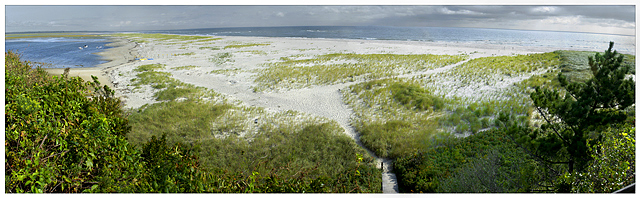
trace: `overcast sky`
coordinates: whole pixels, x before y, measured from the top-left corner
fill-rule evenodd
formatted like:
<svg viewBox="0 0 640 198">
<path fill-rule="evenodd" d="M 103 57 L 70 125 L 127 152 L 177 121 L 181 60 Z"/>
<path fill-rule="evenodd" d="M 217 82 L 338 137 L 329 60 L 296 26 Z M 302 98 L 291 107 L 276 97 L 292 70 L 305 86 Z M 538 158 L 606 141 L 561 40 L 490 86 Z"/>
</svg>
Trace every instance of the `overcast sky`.
<svg viewBox="0 0 640 198">
<path fill-rule="evenodd" d="M 468 27 L 537 30 L 570 31 L 635 35 L 635 13 L 636 9 L 634 5 L 618 6 L 443 6 L 241 6 L 20 6 L 6 5 L 5 10 L 5 32 L 46 31 L 126 31 L 237 27 L 300 26 L 406 26 L 433 27 Z"/>
</svg>

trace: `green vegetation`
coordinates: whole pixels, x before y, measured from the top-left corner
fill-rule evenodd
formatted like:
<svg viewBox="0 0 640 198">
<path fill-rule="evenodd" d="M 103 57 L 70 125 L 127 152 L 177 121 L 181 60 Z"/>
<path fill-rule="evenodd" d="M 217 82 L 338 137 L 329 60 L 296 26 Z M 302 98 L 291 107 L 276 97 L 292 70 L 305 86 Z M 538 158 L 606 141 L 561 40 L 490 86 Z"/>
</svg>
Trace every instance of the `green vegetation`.
<svg viewBox="0 0 640 198">
<path fill-rule="evenodd" d="M 447 55 L 406 55 L 384 54 L 327 54 L 314 57 L 316 58 L 296 60 L 284 58 L 282 62 L 269 63 L 266 68 L 259 70 L 255 82 L 258 84 L 256 88 L 260 91 L 268 89 L 275 90 L 283 88 L 287 89 L 309 87 L 313 85 L 326 85 L 338 83 L 352 82 L 359 80 L 370 80 L 402 74 L 432 69 L 455 63 L 468 58 L 462 55 L 453 56 Z"/>
<path fill-rule="evenodd" d="M 194 69 L 199 68 L 199 66 L 187 65 L 189 66 L 185 66 L 173 67 L 172 70 L 190 70 Z"/>
<path fill-rule="evenodd" d="M 459 66 L 454 68 L 445 74 L 452 77 L 461 79 L 461 84 L 468 84 L 472 82 L 476 83 L 491 84 L 501 81 L 505 78 L 529 75 L 541 71 L 555 68 L 559 63 L 559 59 L 557 53 L 544 53 L 540 54 L 533 54 L 525 55 L 507 56 L 485 57 L 473 59 Z"/>
<path fill-rule="evenodd" d="M 197 49 L 204 50 L 202 49 L 216 50 L 220 50 L 220 48 L 218 47 L 200 47 Z"/>
<path fill-rule="evenodd" d="M 629 116 L 625 109 L 635 104 L 635 84 L 632 78 L 626 76 L 631 69 L 627 66 L 622 65 L 623 57 L 612 51 L 613 43 L 612 41 L 609 48 L 602 56 L 598 53 L 593 57 L 589 57 L 589 63 L 593 77 L 585 82 L 574 82 L 569 84 L 565 76 L 561 74 L 557 76 L 562 87 L 567 91 L 563 98 L 558 91 L 545 88 L 536 88 L 535 92 L 531 93 L 531 97 L 538 111 L 544 118 L 546 122 L 541 129 L 547 133 L 536 131 L 526 137 L 539 143 L 530 146 L 541 155 L 560 160 L 567 164 L 569 173 L 582 171 L 590 160 L 587 144 L 588 140 L 598 137 L 598 131 L 610 124 L 617 124 L 625 122 Z M 530 144 L 525 139 L 523 144 Z"/>
<path fill-rule="evenodd" d="M 618 55 L 609 48 L 604 55 L 597 54 L 593 57 L 574 57 L 583 52 L 556 51 L 557 56 L 544 55 L 554 61 L 540 61 L 551 66 L 539 65 L 531 71 L 542 71 L 506 90 L 511 99 L 499 101 L 476 101 L 471 103 L 457 99 L 444 99 L 445 109 L 452 113 L 439 119 L 440 127 L 455 126 L 456 122 L 465 124 L 456 126 L 454 130 L 491 127 L 485 131 L 477 130 L 474 135 L 464 138 L 452 138 L 440 133 L 428 140 L 426 145 L 413 154 L 399 156 L 394 164 L 401 191 L 406 192 L 612 192 L 634 182 L 635 154 L 634 127 L 629 124 L 634 122 L 634 81 L 628 77 L 633 65 L 634 56 Z M 438 93 L 439 89 L 434 89 L 425 82 L 438 82 L 438 76 L 421 76 L 408 82 L 420 83 L 432 93 Z M 508 102 L 529 93 L 531 99 L 515 103 Z M 481 75 L 469 74 L 468 82 L 485 82 L 477 80 Z M 587 62 L 590 75 L 582 75 Z M 509 75 L 523 76 L 517 70 Z M 492 136 L 489 141 L 481 140 Z M 520 63 L 509 63 L 516 66 Z M 523 61 L 529 58 L 521 57 Z"/>
<path fill-rule="evenodd" d="M 214 57 L 210 59 L 210 61 L 216 64 L 220 65 L 225 64 L 230 62 L 234 62 L 234 60 L 230 58 L 234 57 L 232 56 L 234 55 L 228 52 L 224 52 L 226 53 L 219 53 L 215 55 L 214 56 Z"/>
<path fill-rule="evenodd" d="M 411 193 L 433 193 L 452 192 L 461 193 L 532 192 L 543 187 L 539 184 L 547 174 L 544 169 L 513 141 L 507 135 L 503 130 L 487 130 L 465 138 L 450 137 L 444 134 L 440 134 L 432 139 L 430 147 L 412 155 L 406 155 L 394 161 L 394 168 L 397 177 L 400 192 Z"/>
<path fill-rule="evenodd" d="M 225 46 L 224 49 L 233 49 L 249 47 L 263 46 L 267 46 L 271 44 L 259 43 L 249 43 L 247 44 L 234 44 Z"/>
<path fill-rule="evenodd" d="M 207 96 L 180 98 L 186 95 L 202 95 L 211 91 L 176 81 L 158 70 L 165 69 L 164 65 L 143 65 L 134 70 L 139 73 L 138 85 L 153 85 L 158 87 L 158 100 L 166 101 L 145 106 L 126 113 L 122 112 L 119 100 L 113 98 L 113 92 L 106 87 L 99 88 L 97 82 L 89 84 L 94 89 L 87 89 L 80 78 L 50 77 L 42 69 L 33 69 L 26 63 L 20 62 L 17 55 L 8 52 L 6 56 L 7 80 L 6 170 L 7 192 L 161 192 L 169 193 L 190 192 L 222 192 L 227 193 L 250 192 L 335 192 L 339 193 L 360 192 L 381 192 L 380 170 L 376 168 L 371 157 L 351 139 L 344 134 L 342 128 L 335 122 L 294 112 L 268 114 L 257 108 L 240 107 L 220 100 L 206 100 L 222 96 L 214 94 Z M 156 79 L 158 75 L 163 76 L 165 80 Z M 128 119 L 122 116 L 130 113 Z"/>
<path fill-rule="evenodd" d="M 140 160 L 138 151 L 126 141 L 125 135 L 129 130 L 128 122 L 119 106 L 120 101 L 112 97 L 114 93 L 107 86 L 99 87 L 98 81 L 84 83 L 81 78 L 67 78 L 66 75 L 50 77 L 45 71 L 39 68 L 34 69 L 26 62 L 21 62 L 18 55 L 6 51 L 5 56 L 6 103 L 5 148 L 5 190 L 10 193 L 77 192 L 90 192 L 115 190 L 121 192 L 131 192 L 134 187 L 148 181 L 135 182 L 136 178 L 144 174 L 144 165 Z M 104 183 L 110 183 L 111 188 L 105 188 Z"/>
<path fill-rule="evenodd" d="M 189 53 L 175 54 L 172 55 L 174 56 L 186 56 L 195 55 L 195 53 L 193 52 L 189 52 Z"/>
<path fill-rule="evenodd" d="M 212 74 L 221 74 L 231 76 L 231 75 L 235 75 L 241 72 L 242 70 L 239 68 L 232 68 L 228 69 L 223 69 L 213 70 L 207 73 Z"/>
<path fill-rule="evenodd" d="M 352 125 L 361 134 L 360 138 L 364 145 L 381 157 L 398 157 L 412 153 L 424 147 L 427 140 L 430 136 L 436 133 L 437 119 L 441 112 L 441 99 L 433 96 L 426 90 L 420 88 L 415 84 L 389 79 L 383 79 L 353 85 L 343 91 L 344 100 L 354 111 L 356 118 L 352 120 Z"/>
<path fill-rule="evenodd" d="M 248 50 L 244 51 L 238 51 L 242 53 L 243 52 L 249 53 L 255 55 L 267 55 L 267 53 L 261 50 Z"/>
<path fill-rule="evenodd" d="M 564 192 L 581 193 L 611 193 L 635 182 L 635 128 L 631 125 L 626 125 L 619 128 L 608 128 L 602 131 L 603 140 L 593 145 L 588 144 L 590 156 L 593 160 L 587 164 L 583 173 L 564 173 L 558 180 L 562 188 L 560 191 Z"/>
</svg>

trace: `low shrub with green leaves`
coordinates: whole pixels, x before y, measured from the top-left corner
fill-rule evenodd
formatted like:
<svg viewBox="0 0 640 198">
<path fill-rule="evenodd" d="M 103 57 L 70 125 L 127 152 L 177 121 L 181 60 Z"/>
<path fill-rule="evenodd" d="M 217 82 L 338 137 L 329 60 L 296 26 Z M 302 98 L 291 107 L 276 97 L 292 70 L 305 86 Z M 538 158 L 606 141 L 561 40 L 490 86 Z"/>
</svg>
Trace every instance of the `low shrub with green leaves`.
<svg viewBox="0 0 640 198">
<path fill-rule="evenodd" d="M 394 169 L 397 176 L 400 192 L 413 193 L 441 193 L 450 192 L 461 193 L 532 192 L 543 187 L 539 185 L 547 173 L 514 142 L 507 135 L 504 130 L 492 129 L 464 138 L 451 137 L 441 134 L 430 140 L 431 147 L 415 154 L 400 157 L 394 163 Z"/>
<path fill-rule="evenodd" d="M 30 192 L 34 193 L 53 192 L 91 192 L 98 191 L 135 192 L 139 183 L 135 179 L 145 171 L 144 164 L 140 161 L 139 152 L 134 146 L 128 143 L 125 136 L 130 129 L 128 121 L 120 107 L 120 101 L 112 97 L 114 92 L 107 87 L 99 87 L 98 81 L 84 83 L 81 78 L 69 78 L 65 75 L 51 77 L 39 68 L 31 69 L 30 63 L 20 61 L 19 56 L 11 52 L 5 52 L 6 105 L 5 150 L 5 192 L 16 193 Z"/>
<path fill-rule="evenodd" d="M 604 140 L 588 145 L 593 159 L 588 165 L 584 173 L 566 173 L 560 176 L 557 180 L 557 187 L 559 192 L 586 193 L 611 193 L 635 183 L 635 161 L 636 157 L 635 152 L 635 126 L 627 124 L 620 127 L 610 127 L 603 131 L 602 136 Z"/>
</svg>

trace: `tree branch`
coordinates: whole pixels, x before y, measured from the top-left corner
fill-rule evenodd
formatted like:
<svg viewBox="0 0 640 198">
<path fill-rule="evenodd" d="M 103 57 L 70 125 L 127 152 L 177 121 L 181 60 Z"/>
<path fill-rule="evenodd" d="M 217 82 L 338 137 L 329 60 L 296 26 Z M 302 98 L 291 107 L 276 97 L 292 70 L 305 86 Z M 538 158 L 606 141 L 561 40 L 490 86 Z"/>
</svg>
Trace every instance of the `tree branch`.
<svg viewBox="0 0 640 198">
<path fill-rule="evenodd" d="M 558 135 L 561 140 L 567 144 L 569 144 L 569 142 L 563 138 L 563 136 L 559 134 L 559 133 L 552 124 L 551 121 L 549 121 L 545 115 L 541 110 L 540 107 L 535 106 L 538 111 L 543 117 L 547 123 L 550 123 L 548 124 L 552 126 L 551 127 L 556 134 Z"/>
</svg>

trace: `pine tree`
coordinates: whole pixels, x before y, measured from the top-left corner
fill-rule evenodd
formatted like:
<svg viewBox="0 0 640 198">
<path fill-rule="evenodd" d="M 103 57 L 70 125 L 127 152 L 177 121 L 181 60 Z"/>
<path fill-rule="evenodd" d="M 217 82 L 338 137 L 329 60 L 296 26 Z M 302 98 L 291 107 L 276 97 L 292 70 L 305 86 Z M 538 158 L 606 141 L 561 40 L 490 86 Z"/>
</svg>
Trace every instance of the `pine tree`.
<svg viewBox="0 0 640 198">
<path fill-rule="evenodd" d="M 590 154 L 587 145 L 587 141 L 598 138 L 597 131 L 610 124 L 624 123 L 628 115 L 623 110 L 635 104 L 635 85 L 634 80 L 627 76 L 630 72 L 630 67 L 622 65 L 623 56 L 612 50 L 614 43 L 610 42 L 608 50 L 602 55 L 598 53 L 593 57 L 589 57 L 589 64 L 593 77 L 585 82 L 568 82 L 565 76 L 560 73 L 557 78 L 564 90 L 560 91 L 537 87 L 530 96 L 537 110 L 546 120 L 546 124 L 541 127 L 542 131 L 537 131 L 529 135 L 536 144 L 534 149 L 543 155 L 557 157 L 564 154 L 565 162 L 560 162 L 568 164 L 569 172 L 580 171 L 590 159 Z"/>
</svg>

